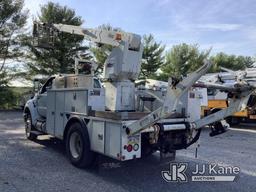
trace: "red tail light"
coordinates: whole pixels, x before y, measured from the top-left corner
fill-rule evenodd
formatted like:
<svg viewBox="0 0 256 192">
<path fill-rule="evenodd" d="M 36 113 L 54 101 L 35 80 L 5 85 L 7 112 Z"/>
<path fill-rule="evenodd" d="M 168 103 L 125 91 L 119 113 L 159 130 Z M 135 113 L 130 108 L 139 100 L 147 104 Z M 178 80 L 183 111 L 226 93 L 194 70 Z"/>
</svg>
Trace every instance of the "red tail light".
<svg viewBox="0 0 256 192">
<path fill-rule="evenodd" d="M 132 145 L 128 145 L 126 149 L 128 152 L 131 152 L 133 148 Z"/>
</svg>

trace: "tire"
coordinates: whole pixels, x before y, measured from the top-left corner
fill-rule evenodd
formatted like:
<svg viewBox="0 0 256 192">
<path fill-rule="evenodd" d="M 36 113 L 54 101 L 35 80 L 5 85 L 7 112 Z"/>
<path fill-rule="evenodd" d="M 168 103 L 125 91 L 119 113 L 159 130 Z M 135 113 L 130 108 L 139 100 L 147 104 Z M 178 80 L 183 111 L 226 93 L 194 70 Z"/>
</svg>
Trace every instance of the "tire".
<svg viewBox="0 0 256 192">
<path fill-rule="evenodd" d="M 227 123 L 231 126 L 235 126 L 240 124 L 240 119 L 238 117 L 234 117 L 230 116 L 231 117 L 226 118 Z"/>
<path fill-rule="evenodd" d="M 88 132 L 86 128 L 87 127 L 82 127 L 80 123 L 76 122 L 72 123 L 68 130 L 67 136 L 66 139 L 66 149 L 67 155 L 71 163 L 75 166 L 81 168 L 88 168 L 92 166 L 94 162 L 95 158 L 95 153 L 91 151 L 90 146 L 90 142 Z"/>
<path fill-rule="evenodd" d="M 30 140 L 35 140 L 37 139 L 37 135 L 33 133 L 30 132 L 33 130 L 35 130 L 33 125 L 32 122 L 31 114 L 28 112 L 26 113 L 25 122 L 25 130 L 26 138 Z"/>
</svg>

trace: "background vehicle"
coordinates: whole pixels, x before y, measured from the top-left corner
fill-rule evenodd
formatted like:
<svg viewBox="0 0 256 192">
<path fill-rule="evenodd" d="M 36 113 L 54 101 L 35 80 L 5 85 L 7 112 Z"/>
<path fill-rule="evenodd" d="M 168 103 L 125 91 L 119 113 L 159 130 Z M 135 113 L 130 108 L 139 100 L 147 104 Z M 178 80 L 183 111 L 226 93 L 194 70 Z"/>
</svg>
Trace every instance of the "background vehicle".
<svg viewBox="0 0 256 192">
<path fill-rule="evenodd" d="M 244 70 L 246 71 L 228 72 L 214 73 L 206 74 L 205 76 L 201 77 L 199 81 L 203 82 L 212 83 L 218 83 L 216 84 L 231 86 L 236 84 L 238 75 L 242 73 L 246 74 L 245 75 L 245 79 L 249 82 L 254 83 L 256 82 L 256 70 L 255 68 L 252 68 L 248 69 Z M 255 120 L 256 118 L 256 94 L 254 91 L 250 96 L 249 100 L 245 109 L 235 113 L 232 115 L 226 118 L 227 122 L 231 125 L 236 125 L 243 121 L 250 122 L 250 120 Z M 228 96 L 229 96 L 227 92 L 222 91 L 209 88 L 207 91 L 208 97 L 208 106 L 203 107 L 203 112 L 205 116 L 211 112 L 209 111 L 227 108 L 229 104 L 228 101 Z"/>
</svg>

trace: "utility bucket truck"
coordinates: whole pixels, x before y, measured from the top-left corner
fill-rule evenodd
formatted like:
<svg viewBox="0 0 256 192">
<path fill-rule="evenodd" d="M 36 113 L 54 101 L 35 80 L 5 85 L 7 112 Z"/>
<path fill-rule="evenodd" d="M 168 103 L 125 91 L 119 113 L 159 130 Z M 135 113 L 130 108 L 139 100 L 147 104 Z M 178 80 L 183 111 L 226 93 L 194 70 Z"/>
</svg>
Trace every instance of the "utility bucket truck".
<svg viewBox="0 0 256 192">
<path fill-rule="evenodd" d="M 143 47 L 140 36 L 136 34 L 98 29 L 87 29 L 76 26 L 57 24 L 44 24 L 35 22 L 33 33 L 37 47 L 49 48 L 61 32 L 82 36 L 87 40 L 99 44 L 106 44 L 114 47 L 105 62 L 102 81 L 105 86 L 100 86 L 95 80 L 93 73 L 87 74 L 79 74 L 59 75 L 50 77 L 35 96 L 27 102 L 24 110 L 25 130 L 28 139 L 34 139 L 41 134 L 48 134 L 64 141 L 66 146 L 67 155 L 73 165 L 80 167 L 90 167 L 94 161 L 96 154 L 101 154 L 122 161 L 140 158 L 159 150 L 162 157 L 169 153 L 174 154 L 176 150 L 185 149 L 197 141 L 200 135 L 200 131 L 204 126 L 220 120 L 240 110 L 246 104 L 249 97 L 255 87 L 244 81 L 237 83 L 242 86 L 230 87 L 215 85 L 210 86 L 232 93 L 233 97 L 229 98 L 230 106 L 200 120 L 200 93 L 191 88 L 204 73 L 212 66 L 207 60 L 203 66 L 180 81 L 170 78 L 166 89 L 166 93 L 161 104 L 156 105 L 158 98 L 148 94 L 142 89 L 137 89 L 134 85 L 140 71 Z M 215 134 L 222 133 L 224 129 L 217 128 L 213 129 Z M 150 108 L 146 107 L 146 103 L 152 103 Z"/>
<path fill-rule="evenodd" d="M 230 86 L 234 86 L 241 79 L 239 79 L 242 73 L 243 74 L 242 79 L 244 79 L 251 84 L 256 84 L 256 68 L 249 68 L 245 70 L 235 71 L 230 70 L 223 68 L 221 69 L 225 71 L 226 72 L 214 73 L 210 73 L 203 76 L 198 81 L 210 84 L 208 83 L 213 83 L 221 85 Z M 228 92 L 224 92 L 220 90 L 210 88 L 207 90 L 208 98 L 208 105 L 202 107 L 203 111 L 203 114 L 206 115 L 212 112 L 213 111 L 217 111 L 224 108 L 228 107 L 229 103 L 228 102 L 228 96 L 229 98 Z M 226 118 L 227 122 L 231 125 L 238 125 L 241 121 L 245 121 L 250 122 L 250 120 L 256 120 L 256 92 L 255 92 L 250 95 L 250 96 L 246 107 L 241 111 L 237 112 Z"/>
</svg>

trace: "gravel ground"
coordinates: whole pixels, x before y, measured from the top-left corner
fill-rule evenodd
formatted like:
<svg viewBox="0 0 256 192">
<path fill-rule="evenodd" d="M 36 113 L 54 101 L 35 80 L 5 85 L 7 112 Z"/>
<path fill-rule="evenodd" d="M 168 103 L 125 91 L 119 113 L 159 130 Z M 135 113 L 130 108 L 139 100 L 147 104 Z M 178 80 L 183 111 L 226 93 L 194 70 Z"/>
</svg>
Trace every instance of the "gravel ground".
<svg viewBox="0 0 256 192">
<path fill-rule="evenodd" d="M 84 191 L 151 191 L 233 191 L 256 191 L 256 131 L 248 128 L 252 127 L 256 127 L 256 125 L 241 125 L 239 129 L 231 129 L 227 133 L 214 137 L 208 137 L 208 130 L 203 131 L 200 142 L 200 147 L 198 151 L 198 157 L 195 159 L 195 147 L 184 150 L 178 151 L 175 162 L 188 162 L 189 166 L 187 172 L 191 173 L 193 167 L 197 162 L 201 165 L 205 163 L 217 163 L 220 165 L 226 165 L 239 166 L 241 170 L 234 182 L 194 182 L 190 181 L 186 183 L 169 183 L 164 181 L 161 176 L 161 171 L 169 170 L 169 162 L 166 160 L 159 161 L 158 153 L 146 159 L 121 163 L 105 158 L 100 158 L 99 166 L 91 170 L 86 170 L 78 169 L 71 165 L 65 156 L 65 150 L 61 142 L 55 139 L 45 136 L 41 136 L 37 142 L 33 142 L 26 139 L 24 135 L 24 125 L 21 112 L 0 112 L 0 192 L 25 191 L 23 192 L 34 191 L 38 192 L 43 191 L 73 191 L 77 192 Z"/>
</svg>

